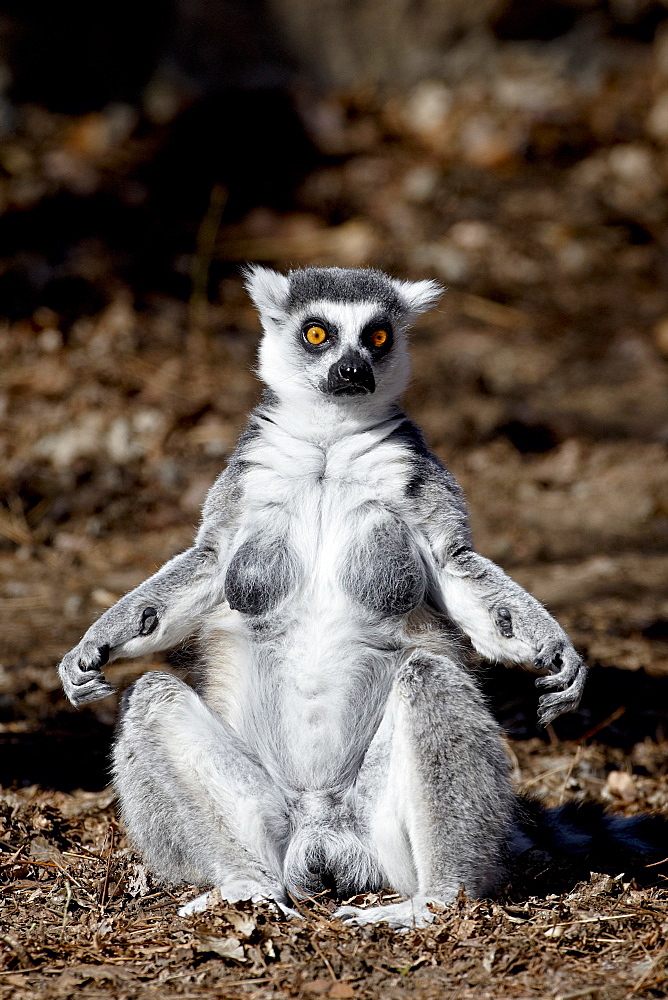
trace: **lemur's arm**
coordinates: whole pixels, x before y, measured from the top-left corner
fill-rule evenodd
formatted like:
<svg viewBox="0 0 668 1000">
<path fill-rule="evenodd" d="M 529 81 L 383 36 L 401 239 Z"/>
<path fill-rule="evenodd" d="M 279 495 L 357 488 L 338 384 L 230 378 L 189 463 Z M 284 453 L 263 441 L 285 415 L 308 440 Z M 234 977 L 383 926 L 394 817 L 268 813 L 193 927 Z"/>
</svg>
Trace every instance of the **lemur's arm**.
<svg viewBox="0 0 668 1000">
<path fill-rule="evenodd" d="M 488 660 L 510 663 L 530 663 L 549 674 L 536 679 L 536 686 L 545 692 L 539 700 L 539 720 L 545 726 L 560 714 L 578 707 L 588 672 L 565 632 L 540 603 L 506 575 L 496 564 L 480 555 L 473 549 L 463 493 L 455 479 L 427 449 L 418 429 L 407 420 L 398 433 L 410 457 L 411 474 L 408 482 L 406 503 L 428 545 L 433 576 L 431 597 L 471 640 L 476 650 Z"/>
<path fill-rule="evenodd" d="M 539 721 L 546 726 L 561 713 L 575 709 L 579 703 L 586 679 L 587 670 L 563 629 L 538 601 L 512 580 L 494 563 L 467 546 L 453 551 L 442 559 L 437 571 L 437 583 L 443 605 L 448 615 L 470 638 L 477 651 L 488 660 L 515 663 L 532 662 L 535 668 L 548 670 L 548 675 L 537 678 L 536 686 L 546 692 L 539 700 Z"/>
<path fill-rule="evenodd" d="M 238 474 L 234 466 L 228 466 L 211 489 L 204 507 L 201 526 L 193 546 L 170 560 L 152 576 L 113 605 L 89 628 L 78 645 L 65 655 L 58 669 L 67 698 L 76 706 L 105 697 L 115 689 L 106 681 L 101 669 L 106 663 L 120 657 L 131 657 L 172 647 L 196 630 L 201 615 L 224 599 L 223 558 L 227 548 L 237 492 Z"/>
</svg>

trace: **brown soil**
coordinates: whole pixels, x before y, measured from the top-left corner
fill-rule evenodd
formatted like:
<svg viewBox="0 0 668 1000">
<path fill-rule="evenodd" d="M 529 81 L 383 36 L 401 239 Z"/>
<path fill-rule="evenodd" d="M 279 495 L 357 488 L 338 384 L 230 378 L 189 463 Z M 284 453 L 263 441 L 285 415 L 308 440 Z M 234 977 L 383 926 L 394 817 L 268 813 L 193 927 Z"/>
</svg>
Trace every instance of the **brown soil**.
<svg viewBox="0 0 668 1000">
<path fill-rule="evenodd" d="M 430 928 L 398 935 L 385 928 L 351 929 L 329 918 L 334 905 L 320 900 L 299 905 L 303 921 L 278 919 L 266 906 L 217 904 L 206 914 L 184 918 L 176 916 L 177 904 L 195 896 L 194 888 L 168 892 L 153 881 L 125 841 L 115 818 L 111 792 L 49 792 L 33 787 L 3 793 L 0 805 L 5 886 L 1 935 L 5 970 L 0 975 L 1 996 L 66 997 L 76 993 L 91 997 L 275 997 L 422 997 L 503 998 L 588 996 L 613 999 L 665 996 L 668 918 L 667 894 L 659 889 L 638 889 L 623 876 L 594 875 L 559 895 L 508 897 L 498 901 L 468 901 L 463 894 L 455 907 L 438 915 Z M 545 745 L 530 740 L 512 747 L 523 787 L 555 804 L 581 792 L 629 812 L 665 809 L 668 803 L 665 779 L 668 744 L 639 743 L 630 758 L 601 746 Z"/>
</svg>

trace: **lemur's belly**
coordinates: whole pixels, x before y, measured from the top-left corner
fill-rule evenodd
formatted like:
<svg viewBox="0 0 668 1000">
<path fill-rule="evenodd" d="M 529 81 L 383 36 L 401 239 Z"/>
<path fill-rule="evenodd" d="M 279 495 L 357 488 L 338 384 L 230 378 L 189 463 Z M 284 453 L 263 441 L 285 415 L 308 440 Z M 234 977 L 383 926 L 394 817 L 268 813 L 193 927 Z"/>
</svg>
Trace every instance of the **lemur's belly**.
<svg viewBox="0 0 668 1000">
<path fill-rule="evenodd" d="M 383 714 L 394 675 L 397 653 L 391 649 L 376 649 L 351 634 L 350 622 L 334 614 L 320 617 L 320 627 L 291 629 L 278 643 L 253 644 L 253 677 L 241 718 L 241 732 L 279 782 L 292 789 L 344 789 L 352 783 Z"/>
<path fill-rule="evenodd" d="M 402 618 L 424 600 L 425 576 L 421 560 L 407 528 L 391 513 L 372 503 L 345 515 L 353 520 L 343 525 L 340 509 L 329 521 L 323 516 L 320 531 L 302 535 L 297 518 L 278 518 L 262 532 L 243 538 L 230 560 L 224 585 L 228 602 L 240 615 L 240 625 L 247 643 L 240 698 L 231 721 L 278 780 L 292 788 L 330 788 L 346 786 L 353 782 L 364 754 L 380 722 L 395 672 Z"/>
</svg>

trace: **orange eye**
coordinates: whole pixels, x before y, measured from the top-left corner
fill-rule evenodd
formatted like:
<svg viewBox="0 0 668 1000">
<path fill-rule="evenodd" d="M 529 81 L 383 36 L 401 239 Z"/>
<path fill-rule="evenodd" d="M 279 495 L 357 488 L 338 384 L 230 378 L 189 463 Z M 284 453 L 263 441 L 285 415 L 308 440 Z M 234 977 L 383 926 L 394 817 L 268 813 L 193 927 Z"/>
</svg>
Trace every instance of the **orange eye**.
<svg viewBox="0 0 668 1000">
<path fill-rule="evenodd" d="M 308 343 L 314 346 L 320 346 L 327 338 L 327 333 L 323 327 L 315 325 L 308 328 L 305 333 L 305 337 Z"/>
<path fill-rule="evenodd" d="M 371 341 L 374 347 L 378 348 L 383 346 L 386 342 L 388 338 L 387 330 L 379 329 L 374 332 L 371 337 Z"/>
</svg>

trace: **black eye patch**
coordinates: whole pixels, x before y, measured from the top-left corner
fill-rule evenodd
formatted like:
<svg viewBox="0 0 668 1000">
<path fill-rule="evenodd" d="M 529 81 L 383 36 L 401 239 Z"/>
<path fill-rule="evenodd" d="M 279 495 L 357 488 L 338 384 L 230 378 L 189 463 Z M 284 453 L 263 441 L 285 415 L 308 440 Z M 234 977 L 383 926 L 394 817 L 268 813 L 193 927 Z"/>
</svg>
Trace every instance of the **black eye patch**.
<svg viewBox="0 0 668 1000">
<path fill-rule="evenodd" d="M 392 347 L 393 343 L 393 335 L 392 326 L 386 318 L 382 317 L 366 325 L 361 335 L 360 340 L 362 344 L 370 353 L 374 360 L 379 360 L 388 354 Z"/>
<path fill-rule="evenodd" d="M 338 339 L 337 331 L 335 327 L 323 320 L 318 318 L 311 318 L 302 323 L 300 338 L 302 346 L 310 353 L 317 354 L 322 353 L 332 346 Z"/>
</svg>

